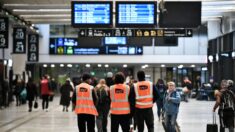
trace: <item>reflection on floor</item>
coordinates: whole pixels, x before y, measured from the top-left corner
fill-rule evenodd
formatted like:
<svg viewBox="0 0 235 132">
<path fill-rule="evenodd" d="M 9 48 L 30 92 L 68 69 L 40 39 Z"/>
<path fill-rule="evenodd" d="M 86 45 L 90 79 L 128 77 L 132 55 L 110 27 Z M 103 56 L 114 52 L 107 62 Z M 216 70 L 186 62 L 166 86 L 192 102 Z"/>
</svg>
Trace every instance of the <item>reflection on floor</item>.
<svg viewBox="0 0 235 132">
<path fill-rule="evenodd" d="M 78 131 L 77 127 L 77 123 L 76 116 L 73 112 L 62 112 L 62 107 L 58 105 L 59 103 L 59 98 L 56 98 L 53 103 L 50 104 L 49 112 L 42 111 L 41 107 L 29 113 L 28 110 L 27 105 L 23 105 L 17 108 L 14 104 L 8 108 L 0 111 L 0 132 L 44 132 L 42 131 L 51 132 L 73 132 Z M 212 109 L 214 102 L 210 101 L 197 101 L 193 99 L 186 103 L 181 101 L 180 107 L 180 111 L 178 117 L 178 122 L 180 126 L 181 132 L 206 132 L 206 124 L 212 122 Z M 164 132 L 161 122 L 158 121 L 156 114 L 156 106 L 154 106 L 155 122 L 155 132 Z M 108 124 L 108 129 L 110 129 L 110 124 Z M 218 123 L 218 116 L 217 118 L 217 125 Z M 147 129 L 144 130 L 147 132 Z M 41 99 L 39 103 L 41 103 Z"/>
</svg>

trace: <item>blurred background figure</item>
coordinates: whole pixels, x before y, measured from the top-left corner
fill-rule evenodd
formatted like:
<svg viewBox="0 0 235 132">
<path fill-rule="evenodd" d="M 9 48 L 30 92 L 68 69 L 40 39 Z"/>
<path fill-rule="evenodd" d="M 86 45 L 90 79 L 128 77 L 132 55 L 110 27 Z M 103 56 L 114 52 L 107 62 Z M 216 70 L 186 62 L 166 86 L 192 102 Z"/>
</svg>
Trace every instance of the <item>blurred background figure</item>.
<svg viewBox="0 0 235 132">
<path fill-rule="evenodd" d="M 63 111 L 62 109 L 63 113 L 66 109 L 66 112 L 68 112 L 68 108 L 70 104 L 71 96 L 70 97 L 70 92 L 73 92 L 73 89 L 71 85 L 70 86 L 70 81 L 67 79 L 65 83 L 65 85 L 64 83 L 60 89 L 61 97 L 60 101 L 60 105 L 64 106 L 63 107 Z"/>
<path fill-rule="evenodd" d="M 185 101 L 188 102 L 189 95 L 192 89 L 193 88 L 192 83 L 187 76 L 185 77 L 184 78 L 183 83 L 182 88 L 183 86 L 183 91 L 185 95 Z"/>
<path fill-rule="evenodd" d="M 54 78 L 53 77 L 49 83 L 50 83 L 50 101 L 53 101 L 54 96 L 56 91 L 57 91 L 57 84 Z"/>
<path fill-rule="evenodd" d="M 201 87 L 201 78 L 202 77 L 198 76 L 196 78 L 196 87 L 195 85 L 196 91 L 195 90 L 196 93 L 196 97 L 198 95 L 198 91 Z"/>
<path fill-rule="evenodd" d="M 50 90 L 50 86 L 49 82 L 48 77 L 46 74 L 42 79 L 40 85 L 41 90 L 42 102 L 42 109 L 48 111 L 49 103 Z"/>
<path fill-rule="evenodd" d="M 113 74 L 112 72 L 108 72 L 107 74 L 107 78 L 105 79 L 106 81 L 107 86 L 110 87 L 112 85 L 114 85 Z"/>
<path fill-rule="evenodd" d="M 35 99 L 36 98 L 37 100 L 37 88 L 35 83 L 34 83 L 32 78 L 29 78 L 28 82 L 26 86 L 27 93 L 27 97 L 29 110 L 27 111 L 31 112 L 32 110 L 33 102 Z"/>
<path fill-rule="evenodd" d="M 107 120 L 110 107 L 110 99 L 108 94 L 109 90 L 108 85 L 107 87 L 105 79 L 100 79 L 99 83 L 98 84 L 95 88 L 95 92 L 98 98 L 98 101 L 96 105 L 96 108 L 98 112 L 98 117 L 97 115 L 96 121 L 98 132 L 107 132 Z"/>
<path fill-rule="evenodd" d="M 156 86 L 157 91 L 159 95 L 159 97 L 156 101 L 157 107 L 157 112 L 159 121 L 160 121 L 161 115 L 163 108 L 163 103 L 164 95 L 167 89 L 165 85 L 163 80 L 162 79 L 158 79 Z"/>
</svg>

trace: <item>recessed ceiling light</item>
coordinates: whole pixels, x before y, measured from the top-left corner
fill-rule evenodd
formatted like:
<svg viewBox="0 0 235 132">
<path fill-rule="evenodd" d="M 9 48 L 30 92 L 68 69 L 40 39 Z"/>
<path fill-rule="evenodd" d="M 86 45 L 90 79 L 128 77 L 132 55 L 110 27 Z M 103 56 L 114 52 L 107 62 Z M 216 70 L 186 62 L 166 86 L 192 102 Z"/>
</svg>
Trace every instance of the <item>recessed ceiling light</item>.
<svg viewBox="0 0 235 132">
<path fill-rule="evenodd" d="M 110 66 L 107 64 L 104 66 L 107 68 Z"/>
<path fill-rule="evenodd" d="M 60 67 L 64 67 L 64 64 L 60 64 Z"/>
<path fill-rule="evenodd" d="M 47 64 L 44 64 L 43 67 L 47 67 Z"/>
<path fill-rule="evenodd" d="M 72 64 L 67 64 L 67 67 L 72 67 Z"/>
<path fill-rule="evenodd" d="M 90 64 L 86 64 L 86 66 L 88 69 L 91 65 Z"/>
<path fill-rule="evenodd" d="M 127 66 L 127 64 L 124 64 L 123 67 L 126 68 Z"/>
<path fill-rule="evenodd" d="M 98 67 L 102 67 L 102 65 L 100 64 L 98 64 Z"/>
</svg>

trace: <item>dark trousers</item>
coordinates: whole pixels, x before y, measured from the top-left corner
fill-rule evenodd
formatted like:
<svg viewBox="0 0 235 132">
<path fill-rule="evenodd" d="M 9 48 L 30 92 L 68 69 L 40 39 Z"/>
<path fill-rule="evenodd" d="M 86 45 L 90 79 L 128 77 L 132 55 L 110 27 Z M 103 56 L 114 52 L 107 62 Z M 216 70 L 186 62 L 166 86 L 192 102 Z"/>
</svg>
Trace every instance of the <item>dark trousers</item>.
<svg viewBox="0 0 235 132">
<path fill-rule="evenodd" d="M 42 95 L 42 107 L 43 111 L 44 109 L 48 109 L 49 105 L 49 95 Z"/>
<path fill-rule="evenodd" d="M 78 114 L 77 116 L 78 126 L 79 132 L 86 132 L 86 128 L 88 131 L 89 132 L 95 132 L 95 117 L 94 115 L 86 114 Z"/>
<path fill-rule="evenodd" d="M 111 114 L 111 132 L 118 132 L 119 128 L 119 124 L 121 125 L 122 131 L 123 132 L 129 132 L 130 128 L 130 116 L 129 114 L 123 115 L 117 115 Z"/>
<path fill-rule="evenodd" d="M 108 114 L 107 112 L 99 112 L 99 114 L 96 119 L 97 128 L 98 132 L 107 132 L 107 120 L 108 116 L 107 118 Z"/>
<path fill-rule="evenodd" d="M 146 123 L 148 130 L 148 132 L 154 132 L 154 117 L 153 113 L 152 108 L 140 109 L 136 108 L 135 115 L 136 120 L 137 124 L 138 132 L 144 132 L 144 122 Z"/>
<path fill-rule="evenodd" d="M 34 101 L 30 100 L 28 102 L 29 110 L 32 110 L 33 102 Z"/>
<path fill-rule="evenodd" d="M 162 110 L 163 108 L 163 101 L 158 101 L 157 104 L 157 111 L 158 117 L 160 120 Z"/>
</svg>

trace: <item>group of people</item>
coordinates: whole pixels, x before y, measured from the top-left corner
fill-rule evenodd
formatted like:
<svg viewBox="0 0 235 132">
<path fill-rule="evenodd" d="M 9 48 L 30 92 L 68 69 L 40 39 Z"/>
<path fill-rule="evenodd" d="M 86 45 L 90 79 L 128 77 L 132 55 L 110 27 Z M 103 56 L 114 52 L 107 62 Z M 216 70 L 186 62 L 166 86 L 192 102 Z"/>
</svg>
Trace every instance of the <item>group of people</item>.
<svg viewBox="0 0 235 132">
<path fill-rule="evenodd" d="M 136 128 L 137 126 L 138 132 L 144 132 L 144 125 L 145 123 L 149 132 L 154 132 L 154 117 L 152 108 L 155 102 L 162 102 L 162 104 L 159 103 L 159 107 L 163 108 L 167 132 L 175 132 L 175 124 L 178 112 L 180 100 L 180 95 L 176 91 L 174 82 L 168 82 L 167 85 L 168 89 L 165 87 L 161 87 L 162 83 L 163 82 L 159 82 L 158 88 L 151 82 L 145 80 L 145 75 L 144 71 L 138 71 L 137 76 L 139 81 L 125 84 L 125 75 L 121 72 L 116 73 L 114 77 L 114 83 L 107 85 L 105 80 L 101 79 L 98 84 L 94 87 L 90 85 L 91 81 L 91 76 L 88 74 L 83 74 L 82 79 L 82 83 L 76 86 L 73 94 L 72 101 L 75 106 L 75 112 L 77 115 L 78 127 L 79 131 L 84 132 L 88 131 L 89 132 L 95 132 L 95 118 L 96 121 L 98 132 L 107 132 L 107 121 L 108 115 L 110 112 L 111 122 L 111 132 L 118 132 L 120 125 L 123 132 L 128 132 Z M 160 119 L 161 111 L 159 108 L 158 114 Z"/>
</svg>

